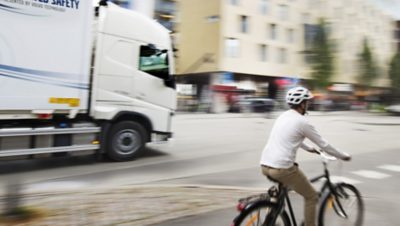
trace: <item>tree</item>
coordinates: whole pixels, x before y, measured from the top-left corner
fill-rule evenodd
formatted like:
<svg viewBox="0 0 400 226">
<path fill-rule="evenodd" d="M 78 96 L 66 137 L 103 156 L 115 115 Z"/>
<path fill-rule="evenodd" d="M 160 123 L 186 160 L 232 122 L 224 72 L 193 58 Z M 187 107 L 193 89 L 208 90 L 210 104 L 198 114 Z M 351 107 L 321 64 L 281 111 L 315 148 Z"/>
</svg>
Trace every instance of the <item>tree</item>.
<svg viewBox="0 0 400 226">
<path fill-rule="evenodd" d="M 328 37 L 328 33 L 326 27 L 325 20 L 321 19 L 316 29 L 316 31 L 311 48 L 311 52 L 310 59 L 312 71 L 312 75 L 314 86 L 317 88 L 324 88 L 329 85 L 332 76 L 334 72 L 334 67 L 333 62 L 334 58 L 333 53 L 333 49 Z"/>
<path fill-rule="evenodd" d="M 378 68 L 376 63 L 373 57 L 373 55 L 368 43 L 368 41 L 365 37 L 363 44 L 362 50 L 358 57 L 359 67 L 359 69 L 358 82 L 362 85 L 366 87 L 371 86 L 373 81 L 377 78 L 378 74 Z"/>
<path fill-rule="evenodd" d="M 389 68 L 389 77 L 391 81 L 391 86 L 396 95 L 400 93 L 400 51 L 397 51 L 397 52 L 393 57 L 390 63 Z"/>
</svg>

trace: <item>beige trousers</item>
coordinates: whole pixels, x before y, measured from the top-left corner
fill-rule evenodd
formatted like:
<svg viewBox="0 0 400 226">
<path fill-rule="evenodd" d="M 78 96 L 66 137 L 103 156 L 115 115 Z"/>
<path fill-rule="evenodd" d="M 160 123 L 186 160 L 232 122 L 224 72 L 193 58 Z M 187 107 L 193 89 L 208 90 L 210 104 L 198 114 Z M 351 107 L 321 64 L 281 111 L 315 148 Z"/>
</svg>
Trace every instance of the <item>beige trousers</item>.
<svg viewBox="0 0 400 226">
<path fill-rule="evenodd" d="M 304 220 L 305 226 L 316 226 L 316 207 L 318 200 L 318 194 L 312 186 L 308 179 L 306 177 L 301 170 L 299 170 L 297 164 L 287 169 L 277 169 L 265 166 L 262 166 L 262 173 L 266 176 L 268 176 L 280 182 L 287 187 L 292 189 L 304 197 Z"/>
</svg>

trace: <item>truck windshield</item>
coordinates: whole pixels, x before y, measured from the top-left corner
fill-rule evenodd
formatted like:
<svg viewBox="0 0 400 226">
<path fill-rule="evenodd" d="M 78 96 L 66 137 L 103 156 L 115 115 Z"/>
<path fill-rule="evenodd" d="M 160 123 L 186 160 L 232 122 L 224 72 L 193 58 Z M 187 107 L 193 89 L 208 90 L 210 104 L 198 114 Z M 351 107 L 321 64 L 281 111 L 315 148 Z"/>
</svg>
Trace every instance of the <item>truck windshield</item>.
<svg viewBox="0 0 400 226">
<path fill-rule="evenodd" d="M 149 47 L 150 46 L 141 46 L 140 49 L 140 55 L 139 70 L 150 74 L 162 79 L 168 79 L 169 77 L 169 68 L 168 51 L 166 50 L 161 50 Z"/>
</svg>

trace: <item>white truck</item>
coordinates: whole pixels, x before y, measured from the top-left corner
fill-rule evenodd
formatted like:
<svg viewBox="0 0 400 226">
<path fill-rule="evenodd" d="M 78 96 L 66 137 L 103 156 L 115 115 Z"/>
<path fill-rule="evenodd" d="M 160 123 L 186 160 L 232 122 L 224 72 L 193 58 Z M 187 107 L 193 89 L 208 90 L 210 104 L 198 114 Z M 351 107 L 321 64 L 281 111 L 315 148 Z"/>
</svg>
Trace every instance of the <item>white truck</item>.
<svg viewBox="0 0 400 226">
<path fill-rule="evenodd" d="M 94 150 L 101 155 L 105 154 L 114 161 L 126 161 L 137 157 L 143 150 L 147 142 L 168 140 L 171 136 L 171 122 L 176 106 L 176 95 L 174 79 L 173 54 L 169 31 L 155 21 L 131 10 L 124 9 L 106 1 L 101 1 L 95 5 L 92 1 L 66 0 L 0 0 L 0 158 L 22 156 L 52 155 L 56 153 L 77 153 L 83 151 Z"/>
</svg>

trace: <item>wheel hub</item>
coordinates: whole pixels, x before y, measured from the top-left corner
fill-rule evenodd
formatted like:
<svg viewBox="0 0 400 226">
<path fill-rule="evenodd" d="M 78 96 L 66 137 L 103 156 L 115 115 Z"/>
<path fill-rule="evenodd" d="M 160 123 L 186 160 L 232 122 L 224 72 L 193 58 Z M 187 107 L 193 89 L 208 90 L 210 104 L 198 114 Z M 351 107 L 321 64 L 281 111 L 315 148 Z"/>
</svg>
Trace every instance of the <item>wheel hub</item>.
<svg viewBox="0 0 400 226">
<path fill-rule="evenodd" d="M 134 130 L 129 129 L 121 131 L 116 135 L 116 146 L 120 154 L 130 154 L 136 151 L 140 146 L 141 141 L 140 140 L 140 135 Z"/>
</svg>

